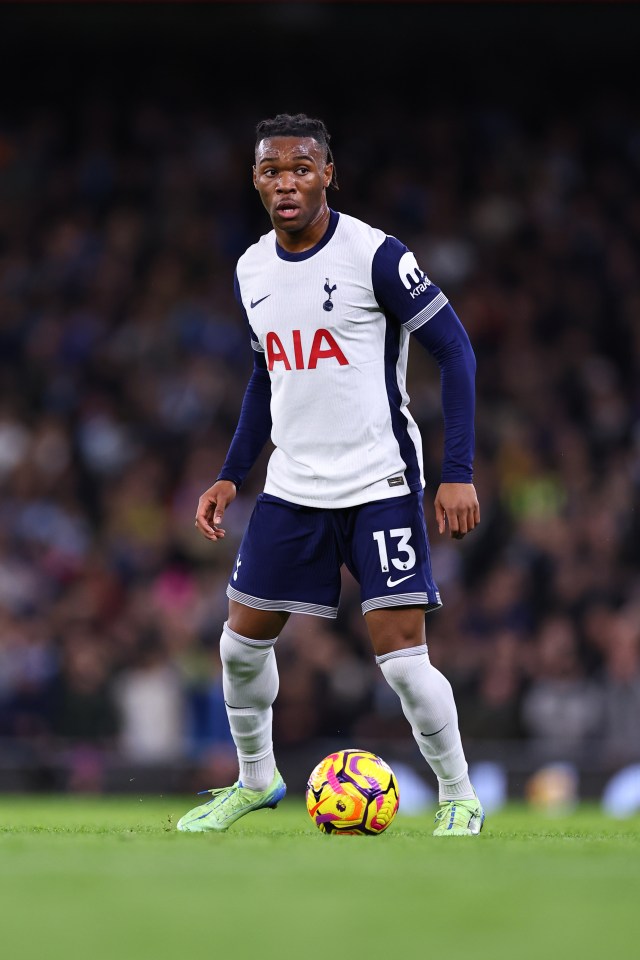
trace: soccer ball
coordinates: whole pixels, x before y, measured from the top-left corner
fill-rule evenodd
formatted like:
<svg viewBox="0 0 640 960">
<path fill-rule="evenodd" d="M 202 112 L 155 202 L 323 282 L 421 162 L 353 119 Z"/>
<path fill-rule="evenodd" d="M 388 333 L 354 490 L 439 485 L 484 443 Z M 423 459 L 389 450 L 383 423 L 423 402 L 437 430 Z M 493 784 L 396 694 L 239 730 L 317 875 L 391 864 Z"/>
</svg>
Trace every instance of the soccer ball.
<svg viewBox="0 0 640 960">
<path fill-rule="evenodd" d="M 306 790 L 306 803 L 309 814 L 320 831 L 324 833 L 354 835 L 379 835 L 393 822 L 399 806 L 399 789 L 395 775 L 386 762 L 371 752 L 358 749 L 346 749 L 329 754 L 314 769 L 309 778 Z"/>
</svg>

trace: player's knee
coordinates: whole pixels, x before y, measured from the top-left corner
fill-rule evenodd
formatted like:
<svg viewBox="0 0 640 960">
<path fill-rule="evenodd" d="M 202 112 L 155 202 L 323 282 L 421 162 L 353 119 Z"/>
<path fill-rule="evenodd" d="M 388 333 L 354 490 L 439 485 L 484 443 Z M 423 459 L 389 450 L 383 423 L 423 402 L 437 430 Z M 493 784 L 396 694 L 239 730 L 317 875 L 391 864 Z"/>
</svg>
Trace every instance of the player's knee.
<svg viewBox="0 0 640 960">
<path fill-rule="evenodd" d="M 376 658 L 379 666 L 386 680 L 394 691 L 398 694 L 403 702 L 412 695 L 416 686 L 417 675 L 423 675 L 422 671 L 433 669 L 429 660 L 426 645 L 420 645 L 406 650 L 394 651 Z"/>
<path fill-rule="evenodd" d="M 235 601 L 230 600 L 228 618 L 226 626 L 235 634 L 258 641 L 269 641 L 279 635 L 289 617 L 289 613 L 274 611 L 266 611 L 250 607 Z"/>
<path fill-rule="evenodd" d="M 424 609 L 420 608 L 405 607 L 374 610 L 366 614 L 367 625 L 374 649 L 377 656 L 393 653 L 425 645 Z"/>
<path fill-rule="evenodd" d="M 404 651 L 421 647 L 423 652 L 427 653 L 427 648 L 424 640 L 424 636 L 417 633 L 412 633 L 400 634 L 389 632 L 391 633 L 378 635 L 375 640 L 375 647 L 376 655 L 391 653 L 396 653 L 402 656 Z"/>
<path fill-rule="evenodd" d="M 223 668 L 227 674 L 240 682 L 247 682 L 254 678 L 263 668 L 265 658 L 272 654 L 272 645 L 263 646 L 244 642 L 225 627 L 222 634 L 220 644 L 220 655 Z"/>
<path fill-rule="evenodd" d="M 223 667 L 223 688 L 226 702 L 238 706 L 250 706 L 255 709 L 266 709 L 271 706 L 277 695 L 279 683 L 275 653 L 273 647 L 275 641 L 245 642 L 225 625 L 220 644 L 220 654 Z"/>
</svg>

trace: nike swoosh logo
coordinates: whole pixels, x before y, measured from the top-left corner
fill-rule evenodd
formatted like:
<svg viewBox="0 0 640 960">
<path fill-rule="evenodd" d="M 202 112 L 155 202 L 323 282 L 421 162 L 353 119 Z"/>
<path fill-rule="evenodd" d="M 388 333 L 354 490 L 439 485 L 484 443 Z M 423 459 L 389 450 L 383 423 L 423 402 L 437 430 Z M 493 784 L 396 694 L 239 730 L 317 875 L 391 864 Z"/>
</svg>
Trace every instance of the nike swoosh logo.
<svg viewBox="0 0 640 960">
<path fill-rule="evenodd" d="M 428 738 L 436 735 L 444 730 L 447 725 L 447 723 L 445 723 L 443 727 L 436 731 L 432 733 L 426 734 L 421 731 L 421 735 L 426 738 Z"/>
<path fill-rule="evenodd" d="M 250 305 L 252 310 L 254 308 L 269 297 L 271 295 L 267 295 L 255 301 L 251 300 Z"/>
<path fill-rule="evenodd" d="M 387 580 L 387 587 L 391 588 L 409 579 L 416 574 L 411 574 L 393 581 L 390 577 Z"/>
</svg>

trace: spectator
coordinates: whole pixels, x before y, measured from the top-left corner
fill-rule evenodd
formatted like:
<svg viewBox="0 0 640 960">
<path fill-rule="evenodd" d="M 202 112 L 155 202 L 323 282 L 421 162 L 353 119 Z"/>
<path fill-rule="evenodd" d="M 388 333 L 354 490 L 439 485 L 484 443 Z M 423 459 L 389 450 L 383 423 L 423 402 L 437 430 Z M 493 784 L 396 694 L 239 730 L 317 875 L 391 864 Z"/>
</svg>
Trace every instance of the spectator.
<svg viewBox="0 0 640 960">
<path fill-rule="evenodd" d="M 532 659 L 533 678 L 522 699 L 522 718 L 526 733 L 538 741 L 541 752 L 561 758 L 566 754 L 571 755 L 602 729 L 602 692 L 595 682 L 585 676 L 579 657 L 576 627 L 568 616 L 555 614 L 549 616 L 543 621 L 535 642 Z"/>
<path fill-rule="evenodd" d="M 638 610 L 631 608 L 612 615 L 606 640 L 604 644 L 603 695 L 603 724 L 601 734 L 608 746 L 607 755 L 612 763 L 626 761 L 631 757 L 640 758 L 640 629 L 638 625 Z"/>
</svg>

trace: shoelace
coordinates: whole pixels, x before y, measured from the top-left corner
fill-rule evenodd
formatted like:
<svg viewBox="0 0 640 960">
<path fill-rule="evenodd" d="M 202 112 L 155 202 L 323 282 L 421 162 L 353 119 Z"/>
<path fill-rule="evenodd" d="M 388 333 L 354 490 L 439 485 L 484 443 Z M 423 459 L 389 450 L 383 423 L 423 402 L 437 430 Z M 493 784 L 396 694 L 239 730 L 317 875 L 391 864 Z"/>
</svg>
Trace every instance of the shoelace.
<svg viewBox="0 0 640 960">
<path fill-rule="evenodd" d="M 445 805 L 441 807 L 435 815 L 435 820 L 442 820 L 451 815 L 449 804 L 453 801 L 447 801 Z M 455 810 L 455 801 L 454 803 L 454 812 Z M 455 817 L 455 811 L 454 814 Z"/>
<path fill-rule="evenodd" d="M 440 821 L 446 818 L 451 818 L 453 822 L 459 821 L 467 813 L 470 819 L 478 814 L 476 810 L 470 810 L 460 802 L 456 801 L 445 801 L 445 805 L 441 806 L 434 818 L 435 821 Z"/>
<path fill-rule="evenodd" d="M 211 798 L 210 803 L 217 799 L 221 802 L 228 800 L 231 808 L 234 809 L 240 805 L 241 797 L 239 785 L 237 782 L 230 787 L 210 789 L 199 791 L 197 795 L 203 795 L 210 794 Z M 227 793 L 227 796 L 222 796 Z"/>
</svg>

